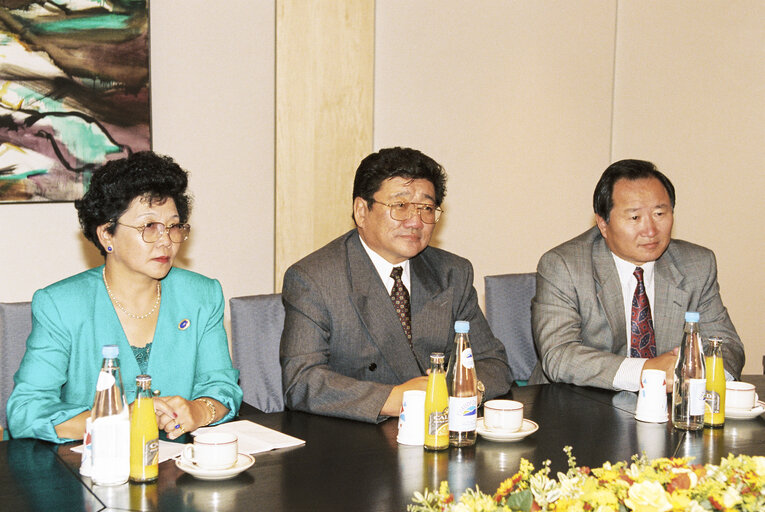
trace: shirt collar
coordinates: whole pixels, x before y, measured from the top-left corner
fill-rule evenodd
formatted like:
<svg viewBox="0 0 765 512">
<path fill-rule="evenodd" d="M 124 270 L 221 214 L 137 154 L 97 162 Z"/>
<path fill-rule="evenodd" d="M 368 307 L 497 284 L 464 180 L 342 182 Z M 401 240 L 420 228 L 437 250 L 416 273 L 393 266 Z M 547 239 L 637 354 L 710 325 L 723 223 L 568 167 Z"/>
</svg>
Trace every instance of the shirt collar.
<svg viewBox="0 0 765 512">
<path fill-rule="evenodd" d="M 633 276 L 634 271 L 638 267 L 633 263 L 629 262 L 619 257 L 611 251 L 611 253 L 615 263 L 622 287 L 626 285 Z M 653 280 L 655 261 L 647 262 L 640 266 L 643 270 L 643 279 L 645 283 L 654 281 Z"/>
<path fill-rule="evenodd" d="M 402 282 L 407 289 L 411 294 L 410 260 L 406 260 L 400 263 L 393 265 L 384 258 L 373 250 L 364 242 L 363 238 L 359 233 L 359 238 L 363 247 L 373 264 L 388 292 L 392 289 L 394 281 L 390 276 L 391 272 L 394 267 L 402 267 Z"/>
</svg>

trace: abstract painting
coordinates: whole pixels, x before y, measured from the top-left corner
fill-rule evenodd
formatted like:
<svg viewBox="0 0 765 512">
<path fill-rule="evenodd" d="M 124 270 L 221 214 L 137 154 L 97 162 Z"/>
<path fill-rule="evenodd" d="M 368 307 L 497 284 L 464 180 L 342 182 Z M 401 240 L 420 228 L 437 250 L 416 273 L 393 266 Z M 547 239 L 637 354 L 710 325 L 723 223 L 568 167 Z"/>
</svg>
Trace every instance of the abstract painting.
<svg viewBox="0 0 765 512">
<path fill-rule="evenodd" d="M 94 170 L 107 161 L 150 148 L 149 41 L 147 0 L 62 0 L 50 1 L 0 0 L 0 202 L 72 201 L 82 196 Z"/>
</svg>

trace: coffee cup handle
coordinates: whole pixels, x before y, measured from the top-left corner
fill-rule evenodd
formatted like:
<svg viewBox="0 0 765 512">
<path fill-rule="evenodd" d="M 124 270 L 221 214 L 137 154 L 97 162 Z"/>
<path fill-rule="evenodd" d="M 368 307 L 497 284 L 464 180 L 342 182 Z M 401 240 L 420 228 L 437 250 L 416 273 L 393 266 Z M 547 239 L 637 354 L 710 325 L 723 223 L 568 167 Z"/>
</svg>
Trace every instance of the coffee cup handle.
<svg viewBox="0 0 765 512">
<path fill-rule="evenodd" d="M 188 463 L 195 464 L 194 455 L 194 444 L 186 444 L 182 452 L 181 457 L 183 461 Z"/>
</svg>

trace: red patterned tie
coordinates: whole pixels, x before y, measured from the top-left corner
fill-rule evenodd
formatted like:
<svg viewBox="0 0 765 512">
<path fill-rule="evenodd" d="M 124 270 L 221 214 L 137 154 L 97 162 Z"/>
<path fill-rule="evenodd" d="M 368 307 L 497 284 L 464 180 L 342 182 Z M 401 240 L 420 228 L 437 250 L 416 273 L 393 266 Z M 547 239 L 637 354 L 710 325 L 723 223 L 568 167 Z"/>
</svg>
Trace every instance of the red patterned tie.
<svg viewBox="0 0 765 512">
<path fill-rule="evenodd" d="M 394 280 L 394 284 L 391 293 L 391 298 L 409 343 L 412 347 L 411 323 L 410 316 L 410 299 L 409 294 L 402 281 L 403 268 L 399 266 L 393 268 L 390 275 Z"/>
<path fill-rule="evenodd" d="M 656 348 L 654 332 L 650 306 L 646 292 L 643 279 L 643 268 L 637 267 L 633 274 L 637 280 L 637 284 L 632 302 L 631 317 L 631 345 L 630 356 L 637 358 L 652 358 L 656 356 Z"/>
</svg>

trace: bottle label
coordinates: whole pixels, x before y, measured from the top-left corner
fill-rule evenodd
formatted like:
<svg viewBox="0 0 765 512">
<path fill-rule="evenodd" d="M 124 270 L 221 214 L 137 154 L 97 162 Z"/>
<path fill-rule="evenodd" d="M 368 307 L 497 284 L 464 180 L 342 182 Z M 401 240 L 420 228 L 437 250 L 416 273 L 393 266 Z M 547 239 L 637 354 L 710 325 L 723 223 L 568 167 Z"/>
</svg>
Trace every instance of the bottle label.
<svg viewBox="0 0 765 512">
<path fill-rule="evenodd" d="M 438 411 L 430 413 L 427 426 L 429 435 L 438 436 L 448 435 L 448 411 L 439 412 Z"/>
<path fill-rule="evenodd" d="M 103 391 L 108 389 L 115 385 L 115 376 L 108 372 L 101 371 L 98 377 L 96 389 L 98 391 Z"/>
<path fill-rule="evenodd" d="M 715 391 L 711 390 L 706 392 L 705 399 L 710 408 L 712 413 L 715 414 L 720 413 L 720 402 L 721 404 L 720 394 Z"/>
<path fill-rule="evenodd" d="M 703 415 L 705 411 L 706 383 L 706 379 L 688 379 L 689 389 L 689 414 L 693 416 Z"/>
<path fill-rule="evenodd" d="M 462 351 L 461 356 L 461 362 L 464 367 L 469 369 L 474 368 L 474 361 L 471 347 L 466 349 Z"/>
<path fill-rule="evenodd" d="M 95 483 L 101 485 L 110 485 L 124 483 L 128 479 L 130 467 L 130 422 L 125 408 L 125 413 L 97 418 L 92 423 L 92 478 Z"/>
<path fill-rule="evenodd" d="M 477 396 L 469 397 L 449 397 L 449 412 L 448 417 L 449 431 L 458 432 L 468 432 L 476 430 L 477 412 Z"/>
<path fill-rule="evenodd" d="M 159 442 L 158 438 L 154 438 L 156 439 L 148 440 L 144 446 L 143 455 L 143 465 L 147 466 L 158 465 L 159 447 Z"/>
</svg>

